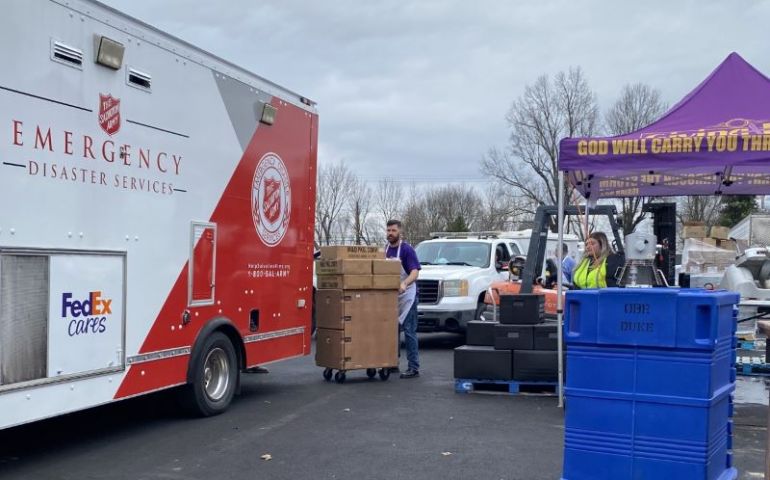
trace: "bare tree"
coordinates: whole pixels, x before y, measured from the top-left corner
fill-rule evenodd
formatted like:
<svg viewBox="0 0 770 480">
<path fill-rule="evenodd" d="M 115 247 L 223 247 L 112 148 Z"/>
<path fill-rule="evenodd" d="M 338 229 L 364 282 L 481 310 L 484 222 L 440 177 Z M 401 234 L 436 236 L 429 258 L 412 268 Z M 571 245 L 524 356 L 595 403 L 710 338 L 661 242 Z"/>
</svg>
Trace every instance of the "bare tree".
<svg viewBox="0 0 770 480">
<path fill-rule="evenodd" d="M 372 191 L 369 185 L 357 177 L 352 177 L 350 187 L 350 194 L 348 199 L 349 209 L 349 217 L 354 244 L 358 245 L 371 243 L 373 239 L 369 237 L 371 231 L 369 218 L 371 213 L 372 195 Z"/>
<path fill-rule="evenodd" d="M 409 193 L 403 207 L 402 215 L 402 219 L 404 227 L 404 236 L 410 243 L 415 244 L 428 238 L 430 233 L 435 225 L 429 224 L 428 214 L 425 208 L 425 203 L 422 192 L 413 184 L 410 188 Z"/>
<path fill-rule="evenodd" d="M 536 207 L 532 205 L 532 201 L 527 197 L 519 195 L 511 191 L 510 187 L 504 185 L 496 184 L 485 190 L 482 200 L 481 210 L 477 228 L 481 231 L 498 231 L 513 230 L 522 223 L 531 221 Z"/>
<path fill-rule="evenodd" d="M 335 234 L 340 235 L 340 216 L 350 197 L 351 186 L 355 178 L 354 174 L 342 161 L 336 164 L 321 166 L 318 170 L 316 210 L 316 238 L 318 243 L 331 244 Z"/>
<path fill-rule="evenodd" d="M 379 181 L 377 187 L 374 197 L 376 206 L 377 213 L 381 215 L 384 221 L 398 217 L 401 213 L 403 204 L 405 203 L 403 186 L 399 183 L 390 178 L 386 178 Z"/>
<path fill-rule="evenodd" d="M 642 83 L 625 84 L 619 98 L 605 114 L 605 124 L 610 135 L 622 135 L 636 131 L 656 121 L 668 108 L 667 104 L 662 100 L 660 91 Z M 645 214 L 642 210 L 642 205 L 648 201 L 645 197 L 634 197 L 621 199 L 621 211 L 622 227 L 625 235 L 633 232 L 637 225 L 645 219 Z"/>
<path fill-rule="evenodd" d="M 530 199 L 533 205 L 544 204 L 555 205 L 557 201 L 558 179 L 558 153 L 560 140 L 565 137 L 588 136 L 594 134 L 597 126 L 598 112 L 596 97 L 579 66 L 557 74 L 552 80 L 546 75 L 539 77 L 534 84 L 526 86 L 524 94 L 513 102 L 506 118 L 511 131 L 508 145 L 504 151 L 492 148 L 482 160 L 482 172 L 517 190 Z M 568 199 L 571 187 L 567 185 L 565 193 Z"/>
<path fill-rule="evenodd" d="M 703 222 L 709 227 L 715 224 L 719 215 L 723 197 L 719 196 L 690 196 L 688 197 L 680 197 L 678 202 L 677 213 L 680 222 Z"/>
</svg>

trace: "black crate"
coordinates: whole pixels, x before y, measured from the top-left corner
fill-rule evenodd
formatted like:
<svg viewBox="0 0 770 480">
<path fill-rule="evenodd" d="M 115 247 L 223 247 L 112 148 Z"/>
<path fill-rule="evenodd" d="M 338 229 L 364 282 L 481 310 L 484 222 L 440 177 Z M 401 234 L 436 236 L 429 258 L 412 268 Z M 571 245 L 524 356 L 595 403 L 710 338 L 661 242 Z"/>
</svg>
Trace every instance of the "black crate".
<svg viewBox="0 0 770 480">
<path fill-rule="evenodd" d="M 558 339 L 557 324 L 541 324 L 532 326 L 534 335 L 533 350 L 545 350 L 556 351 L 558 348 Z"/>
<path fill-rule="evenodd" d="M 494 345 L 495 349 L 504 350 L 532 350 L 534 347 L 533 330 L 533 326 L 529 325 L 501 325 L 496 326 L 494 330 Z"/>
<path fill-rule="evenodd" d="M 466 341 L 467 345 L 484 346 L 494 346 L 495 340 L 495 331 L 494 327 L 499 324 L 495 322 L 477 321 L 469 321 L 467 325 L 466 336 Z"/>
<path fill-rule="evenodd" d="M 506 295 L 500 295 L 499 320 L 501 324 L 529 325 L 543 323 L 545 314 L 545 299 L 544 295 L 538 294 L 512 294 Z"/>
<path fill-rule="evenodd" d="M 513 367 L 514 365 L 513 379 L 519 381 L 556 381 L 558 377 L 558 353 L 554 351 L 530 350 L 518 350 L 513 352 Z"/>
<path fill-rule="evenodd" d="M 454 352 L 454 378 L 486 380 L 511 380 L 513 376 L 512 351 L 508 350 L 496 350 L 492 347 L 482 346 L 473 346 L 467 345 L 456 348 Z"/>
</svg>

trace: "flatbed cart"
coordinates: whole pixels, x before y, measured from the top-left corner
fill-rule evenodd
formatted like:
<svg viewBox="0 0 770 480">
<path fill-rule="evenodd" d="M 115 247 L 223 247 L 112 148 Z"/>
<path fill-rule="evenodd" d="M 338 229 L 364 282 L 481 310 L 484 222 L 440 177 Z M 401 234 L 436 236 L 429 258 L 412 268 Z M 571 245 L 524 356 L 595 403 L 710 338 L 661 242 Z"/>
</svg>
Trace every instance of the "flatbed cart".
<svg viewBox="0 0 770 480">
<path fill-rule="evenodd" d="M 336 383 L 345 383 L 347 370 L 338 370 L 334 373 L 334 369 L 326 367 L 323 371 L 324 380 L 331 381 L 333 378 Z M 366 374 L 369 379 L 372 379 L 379 374 L 379 378 L 383 381 L 387 381 L 390 376 L 390 367 L 386 368 L 366 368 Z"/>
</svg>

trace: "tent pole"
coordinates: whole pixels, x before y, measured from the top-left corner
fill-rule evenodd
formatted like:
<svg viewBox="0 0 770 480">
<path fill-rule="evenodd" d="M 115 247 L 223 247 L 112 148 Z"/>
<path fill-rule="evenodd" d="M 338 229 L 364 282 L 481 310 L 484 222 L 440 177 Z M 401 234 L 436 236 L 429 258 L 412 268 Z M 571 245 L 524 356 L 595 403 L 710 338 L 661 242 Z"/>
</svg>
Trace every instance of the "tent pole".
<svg viewBox="0 0 770 480">
<path fill-rule="evenodd" d="M 562 270 L 563 256 L 564 226 L 564 175 L 563 171 L 558 171 L 558 212 L 557 225 L 558 231 L 557 254 L 557 315 L 558 369 L 558 406 L 562 409 L 564 405 L 563 394 L 564 385 L 563 374 L 563 304 L 562 300 L 563 290 L 563 274 Z"/>
</svg>

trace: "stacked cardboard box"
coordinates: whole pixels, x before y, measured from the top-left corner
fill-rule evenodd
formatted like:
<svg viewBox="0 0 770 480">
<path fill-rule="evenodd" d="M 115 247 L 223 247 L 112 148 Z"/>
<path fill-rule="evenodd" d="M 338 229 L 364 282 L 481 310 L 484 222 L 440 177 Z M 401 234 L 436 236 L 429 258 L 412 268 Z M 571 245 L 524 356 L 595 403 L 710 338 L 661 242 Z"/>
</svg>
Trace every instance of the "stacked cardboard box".
<svg viewBox="0 0 770 480">
<path fill-rule="evenodd" d="M 389 367 L 398 365 L 398 290 L 400 283 L 400 262 L 384 260 L 382 251 L 378 247 L 347 246 L 321 247 L 321 258 L 316 261 L 317 287 L 316 301 L 317 341 L 316 364 L 323 367 L 340 370 Z"/>
<path fill-rule="evenodd" d="M 558 374 L 557 335 L 556 324 L 544 324 L 544 296 L 533 294 L 519 294 L 515 295 L 500 295 L 500 322 L 469 322 L 467 329 L 467 345 L 455 349 L 455 378 L 482 380 L 513 380 L 523 382 L 546 382 L 555 381 Z"/>
<path fill-rule="evenodd" d="M 715 274 L 723 272 L 726 268 L 734 263 L 737 253 L 735 242 L 731 240 L 715 238 L 685 238 L 682 259 L 683 270 L 687 273 L 692 274 L 704 274 L 706 273 Z M 718 227 L 712 227 L 712 230 Z"/>
</svg>

